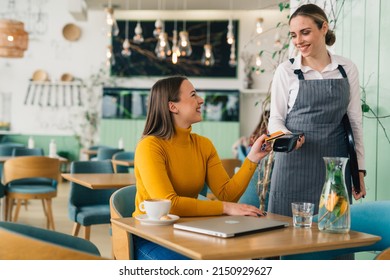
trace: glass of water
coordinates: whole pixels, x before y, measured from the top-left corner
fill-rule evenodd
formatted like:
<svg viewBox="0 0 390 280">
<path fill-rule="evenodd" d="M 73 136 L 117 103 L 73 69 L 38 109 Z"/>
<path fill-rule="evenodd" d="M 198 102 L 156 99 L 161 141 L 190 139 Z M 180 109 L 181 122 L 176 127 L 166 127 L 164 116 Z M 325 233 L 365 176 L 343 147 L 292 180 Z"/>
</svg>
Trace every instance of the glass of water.
<svg viewBox="0 0 390 280">
<path fill-rule="evenodd" d="M 313 203 L 303 202 L 294 202 L 290 205 L 292 206 L 293 222 L 294 227 L 310 228 L 312 226 L 312 222 L 314 210 L 314 205 Z"/>
</svg>

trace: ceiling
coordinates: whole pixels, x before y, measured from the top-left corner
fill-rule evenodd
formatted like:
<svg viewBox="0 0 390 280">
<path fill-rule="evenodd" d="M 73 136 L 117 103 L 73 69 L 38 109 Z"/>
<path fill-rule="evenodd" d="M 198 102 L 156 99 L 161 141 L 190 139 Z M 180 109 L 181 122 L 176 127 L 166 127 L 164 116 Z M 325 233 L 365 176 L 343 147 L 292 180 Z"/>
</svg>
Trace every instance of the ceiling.
<svg viewBox="0 0 390 280">
<path fill-rule="evenodd" d="M 248 10 L 271 9 L 275 9 L 281 1 L 279 0 L 202 0 L 127 0 L 85 0 L 88 10 L 100 10 L 107 6 L 111 2 L 112 8 L 119 10 L 127 10 L 127 6 L 131 10 L 182 10 L 186 8 L 188 10 Z"/>
</svg>

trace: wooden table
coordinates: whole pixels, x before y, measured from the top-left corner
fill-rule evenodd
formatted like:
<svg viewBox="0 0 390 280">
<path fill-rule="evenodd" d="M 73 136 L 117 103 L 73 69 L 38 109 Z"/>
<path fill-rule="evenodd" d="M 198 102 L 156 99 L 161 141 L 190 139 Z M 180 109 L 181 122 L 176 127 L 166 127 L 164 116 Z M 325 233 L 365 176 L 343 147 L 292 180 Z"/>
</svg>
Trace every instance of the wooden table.
<svg viewBox="0 0 390 280">
<path fill-rule="evenodd" d="M 113 159 L 111 160 L 112 162 L 115 173 L 117 169 L 117 167 L 115 166 L 119 165 L 127 167 L 134 167 L 134 160 L 126 160 L 120 159 L 122 160 L 117 159 Z"/>
<path fill-rule="evenodd" d="M 65 247 L 42 241 L 9 231 L 0 228 L 0 260 L 104 260 L 104 258 L 94 255 L 75 250 Z"/>
<path fill-rule="evenodd" d="M 67 173 L 61 174 L 63 178 L 71 182 L 74 182 L 83 186 L 93 189 L 102 189 L 119 188 L 124 187 L 130 185 L 134 185 L 136 181 L 134 174 L 128 173 L 73 173 L 75 174 Z"/>
<path fill-rule="evenodd" d="M 372 244 L 382 239 L 378 236 L 352 231 L 346 234 L 333 234 L 320 232 L 314 223 L 312 228 L 295 228 L 292 226 L 292 218 L 273 214 L 271 213 L 261 219 L 276 219 L 289 222 L 290 226 L 286 228 L 251 234 L 230 238 L 222 238 L 216 237 L 174 229 L 172 225 L 159 226 L 143 225 L 134 218 L 128 218 L 112 219 L 111 222 L 117 225 L 130 233 L 151 241 L 194 259 L 249 259 L 278 256 L 345 248 L 364 246 Z M 180 218 L 176 223 L 198 219 L 204 219 L 208 217 L 197 218 Z"/>
<path fill-rule="evenodd" d="M 81 152 L 87 155 L 87 159 L 89 160 L 93 157 L 97 155 L 98 150 L 96 149 L 82 149 Z"/>
</svg>

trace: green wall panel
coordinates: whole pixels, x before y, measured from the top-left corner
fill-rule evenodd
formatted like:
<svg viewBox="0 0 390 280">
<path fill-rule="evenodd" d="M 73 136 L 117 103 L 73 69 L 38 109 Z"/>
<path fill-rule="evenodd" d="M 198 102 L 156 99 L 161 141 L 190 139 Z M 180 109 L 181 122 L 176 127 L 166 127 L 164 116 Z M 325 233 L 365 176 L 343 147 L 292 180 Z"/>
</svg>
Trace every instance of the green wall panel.
<svg viewBox="0 0 390 280">
<path fill-rule="evenodd" d="M 360 76 L 360 85 L 365 89 L 366 95 L 366 102 L 377 115 L 384 116 L 390 114 L 387 108 L 390 101 L 390 83 L 388 66 L 390 63 L 390 37 L 385 35 L 390 26 L 390 19 L 386 16 L 390 11 L 390 1 L 373 0 L 346 0 L 337 23 L 336 34 L 336 53 L 347 57 L 354 61 L 359 69 Z M 375 119 L 374 114 L 369 112 L 364 114 L 363 120 L 366 167 L 368 174 L 365 181 L 368 189 L 367 200 L 379 200 L 390 199 L 390 191 L 388 184 L 390 177 L 388 170 L 390 151 L 390 143 L 385 137 L 384 131 L 377 120 Z M 390 118 L 380 119 L 387 133 L 390 133 Z"/>
<path fill-rule="evenodd" d="M 125 150 L 135 150 L 136 145 L 142 134 L 145 122 L 144 120 L 124 120 L 104 119 L 101 121 L 100 140 L 99 144 L 102 144 L 117 147 L 119 138 L 122 137 L 125 144 Z M 208 122 L 204 121 L 193 125 L 193 132 L 210 138 L 214 144 L 221 158 L 232 158 L 232 152 L 231 148 L 234 143 L 239 137 L 239 122 Z"/>
<path fill-rule="evenodd" d="M 390 39 L 388 30 L 390 29 L 390 19 L 388 15 L 390 11 L 390 1 L 380 1 L 381 4 L 379 17 L 380 19 L 380 28 L 379 30 L 380 36 L 379 57 L 380 55 L 379 66 L 379 80 L 380 82 L 378 87 L 379 91 L 378 98 L 378 116 L 389 116 L 390 114 L 389 106 L 390 102 L 390 81 L 389 77 L 390 53 Z M 388 185 L 390 181 L 389 163 L 390 161 L 390 143 L 385 137 L 385 132 L 381 129 L 379 129 L 378 136 L 378 179 L 377 198 L 383 200 L 390 200 L 390 191 Z M 381 119 L 383 126 L 387 129 L 387 133 L 390 134 L 390 118 Z"/>
<path fill-rule="evenodd" d="M 15 142 L 23 144 L 27 146 L 28 140 L 30 136 L 32 136 L 34 140 L 35 147 L 39 148 L 43 148 L 45 155 L 49 155 L 49 144 L 52 138 L 54 139 L 57 145 L 57 153 L 64 152 L 68 155 L 67 157 L 71 160 L 79 160 L 79 155 L 80 149 L 79 144 L 77 140 L 74 136 L 40 135 L 20 135 L 17 134 L 13 135 L 6 135 L 6 141 L 11 142 Z"/>
</svg>

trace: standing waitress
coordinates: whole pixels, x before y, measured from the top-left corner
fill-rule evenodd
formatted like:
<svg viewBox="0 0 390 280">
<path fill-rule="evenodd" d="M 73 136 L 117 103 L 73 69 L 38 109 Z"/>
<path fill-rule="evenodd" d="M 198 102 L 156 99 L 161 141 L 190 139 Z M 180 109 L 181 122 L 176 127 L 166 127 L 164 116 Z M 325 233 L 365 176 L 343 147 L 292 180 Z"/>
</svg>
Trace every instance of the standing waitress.
<svg viewBox="0 0 390 280">
<path fill-rule="evenodd" d="M 355 65 L 349 60 L 340 56 L 333 55 L 327 50 L 327 46 L 333 45 L 335 41 L 335 35 L 329 28 L 327 16 L 321 8 L 313 4 L 307 4 L 299 7 L 292 15 L 289 22 L 292 41 L 294 45 L 299 51 L 299 55 L 281 64 L 276 70 L 272 85 L 271 106 L 269 129 L 271 133 L 280 130 L 289 133 L 303 132 L 304 136 L 298 141 L 295 150 L 290 153 L 276 153 L 274 167 L 271 180 L 272 184 L 269 200 L 268 212 L 292 216 L 291 203 L 297 201 L 311 202 L 315 204 L 317 214 L 319 200 L 325 178 L 325 166 L 323 157 L 348 157 L 348 151 L 342 119 L 346 112 L 349 117 L 355 140 L 358 163 L 360 170 L 359 174 L 361 192 L 357 193 L 352 188 L 348 166 L 346 170 L 346 183 L 349 194 L 357 200 L 365 196 L 366 192 L 364 182 L 364 152 L 362 132 L 362 114 L 361 110 L 358 71 Z"/>
</svg>

